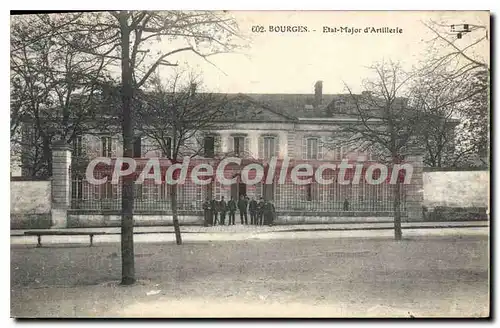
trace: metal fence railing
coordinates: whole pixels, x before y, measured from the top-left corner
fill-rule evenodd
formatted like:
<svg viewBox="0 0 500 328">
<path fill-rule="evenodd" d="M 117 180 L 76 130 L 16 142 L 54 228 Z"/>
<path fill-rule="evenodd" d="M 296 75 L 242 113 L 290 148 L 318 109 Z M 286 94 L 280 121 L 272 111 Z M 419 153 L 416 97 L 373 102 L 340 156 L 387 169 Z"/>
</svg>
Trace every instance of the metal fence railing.
<svg viewBox="0 0 500 328">
<path fill-rule="evenodd" d="M 370 185 L 365 183 L 342 185 L 335 182 L 328 185 L 321 185 L 315 182 L 305 185 L 297 185 L 288 180 L 285 184 L 278 184 L 276 179 L 273 184 L 267 185 L 242 186 L 247 196 L 257 199 L 263 196 L 273 201 L 277 210 L 283 212 L 304 212 L 308 211 L 321 213 L 336 212 L 392 212 L 395 186 L 387 183 L 376 185 Z M 109 177 L 108 182 L 98 185 L 90 184 L 81 174 L 72 173 L 72 181 L 71 208 L 81 210 L 108 210 L 119 211 L 121 207 L 121 180 L 116 184 L 110 183 L 111 176 L 110 172 L 102 170 L 95 174 L 95 178 Z M 186 183 L 177 185 L 177 207 L 179 211 L 202 211 L 202 204 L 207 197 L 219 200 L 222 195 L 227 201 L 233 196 L 236 200 L 243 191 L 232 186 L 222 186 L 217 182 L 204 186 L 198 185 L 186 180 Z M 171 186 L 165 183 L 155 184 L 153 180 L 145 180 L 143 184 L 134 184 L 134 207 L 135 211 L 167 212 L 171 211 Z M 400 184 L 400 211 L 406 211 L 406 194 L 413 185 L 406 185 Z"/>
</svg>

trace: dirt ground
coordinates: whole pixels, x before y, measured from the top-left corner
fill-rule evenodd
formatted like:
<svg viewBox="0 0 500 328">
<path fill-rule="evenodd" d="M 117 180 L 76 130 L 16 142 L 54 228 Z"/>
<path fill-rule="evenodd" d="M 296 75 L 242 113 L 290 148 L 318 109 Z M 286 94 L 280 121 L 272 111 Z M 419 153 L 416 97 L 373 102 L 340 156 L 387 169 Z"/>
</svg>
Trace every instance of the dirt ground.
<svg viewBox="0 0 500 328">
<path fill-rule="evenodd" d="M 15 317 L 280 317 L 368 317 L 489 316 L 489 260 L 487 236 L 412 237 L 399 242 L 389 238 L 368 239 L 364 238 L 189 242 L 179 247 L 171 243 L 153 244 L 138 244 L 135 248 L 138 283 L 130 287 L 117 286 L 121 270 L 118 244 L 100 245 L 92 248 L 63 246 L 36 248 L 18 245 L 11 247 L 11 315 Z"/>
</svg>

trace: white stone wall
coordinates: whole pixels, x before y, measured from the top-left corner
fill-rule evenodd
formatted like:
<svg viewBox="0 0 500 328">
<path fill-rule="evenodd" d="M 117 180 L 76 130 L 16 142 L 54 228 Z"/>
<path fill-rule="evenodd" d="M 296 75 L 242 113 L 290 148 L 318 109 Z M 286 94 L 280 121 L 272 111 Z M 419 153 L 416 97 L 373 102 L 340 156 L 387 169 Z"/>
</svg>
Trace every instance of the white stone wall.
<svg viewBox="0 0 500 328">
<path fill-rule="evenodd" d="M 10 196 L 10 210 L 11 214 L 45 214 L 51 212 L 51 181 L 11 181 Z"/>
<path fill-rule="evenodd" d="M 441 171 L 437 172 L 423 172 L 423 205 L 432 208 L 438 206 L 461 207 L 488 207 L 489 201 L 489 171 L 450 171 L 448 172 Z"/>
</svg>

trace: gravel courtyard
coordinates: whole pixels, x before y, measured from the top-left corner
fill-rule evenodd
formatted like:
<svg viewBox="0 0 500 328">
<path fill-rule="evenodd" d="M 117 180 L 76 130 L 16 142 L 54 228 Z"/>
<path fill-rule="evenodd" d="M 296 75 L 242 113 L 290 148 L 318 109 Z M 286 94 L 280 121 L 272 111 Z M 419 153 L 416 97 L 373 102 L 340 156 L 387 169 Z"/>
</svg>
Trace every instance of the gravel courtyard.
<svg viewBox="0 0 500 328">
<path fill-rule="evenodd" d="M 67 317 L 122 316 L 171 317 L 187 316 L 196 317 L 279 317 L 283 316 L 304 317 L 387 316 L 391 317 L 454 316 L 489 316 L 489 263 L 488 236 L 475 236 L 411 237 L 399 242 L 386 238 L 340 238 L 227 241 L 189 241 L 180 247 L 170 243 L 136 244 L 136 271 L 139 282 L 131 287 L 116 286 L 120 278 L 121 266 L 118 243 L 100 245 L 93 247 L 59 245 L 43 248 L 15 244 L 11 248 L 11 315 L 15 317 Z"/>
</svg>

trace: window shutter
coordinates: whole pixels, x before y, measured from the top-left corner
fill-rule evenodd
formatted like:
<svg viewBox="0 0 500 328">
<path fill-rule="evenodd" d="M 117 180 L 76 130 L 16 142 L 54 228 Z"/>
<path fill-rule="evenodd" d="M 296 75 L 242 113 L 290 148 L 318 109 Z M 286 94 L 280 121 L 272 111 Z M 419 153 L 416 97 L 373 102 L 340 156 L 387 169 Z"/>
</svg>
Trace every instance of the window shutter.
<svg viewBox="0 0 500 328">
<path fill-rule="evenodd" d="M 203 186 L 196 186 L 196 201 L 200 203 L 203 202 Z"/>
<path fill-rule="evenodd" d="M 117 152 L 118 138 L 110 138 L 111 146 L 111 157 L 115 157 L 117 156 Z"/>
<path fill-rule="evenodd" d="M 105 142 L 105 138 L 101 136 L 98 140 L 98 145 L 97 147 L 99 156 L 105 156 L 105 146 L 106 148 Z"/>
<path fill-rule="evenodd" d="M 274 140 L 274 144 L 275 144 L 274 149 L 275 151 L 274 150 L 274 154 L 278 159 L 280 155 L 280 141 L 279 137 L 275 137 Z"/>
<path fill-rule="evenodd" d="M 141 157 L 146 157 L 148 153 L 152 149 L 150 139 L 146 137 L 143 137 L 141 143 L 142 143 L 141 148 Z"/>
<path fill-rule="evenodd" d="M 214 138 L 214 144 L 215 142 L 214 149 L 215 155 L 220 154 L 222 152 L 221 149 L 221 137 L 220 135 L 216 135 Z"/>
<path fill-rule="evenodd" d="M 123 148 L 122 150 L 123 144 L 123 138 L 120 134 L 113 142 L 116 149 L 116 157 L 124 156 L 123 155 Z"/>
<path fill-rule="evenodd" d="M 318 153 L 317 158 L 318 160 L 322 160 L 324 158 L 323 153 L 324 152 L 323 147 L 323 138 L 321 137 L 319 137 L 317 143 L 318 141 Z"/>
<path fill-rule="evenodd" d="M 302 142 L 302 159 L 308 159 L 307 156 L 307 138 L 303 137 Z"/>
<path fill-rule="evenodd" d="M 234 138 L 233 136 L 229 136 L 228 140 L 228 144 L 227 151 L 230 153 L 234 151 Z"/>
<path fill-rule="evenodd" d="M 260 182 L 259 181 L 256 185 L 256 197 L 258 202 L 259 200 L 259 198 L 263 195 L 262 191 L 263 187 L 262 189 L 262 183 Z"/>
<path fill-rule="evenodd" d="M 244 140 L 244 151 L 250 154 L 251 157 L 252 155 L 252 154 L 250 150 L 250 139 L 249 137 L 245 137 Z"/>
<path fill-rule="evenodd" d="M 83 192 L 82 199 L 86 200 L 90 200 L 91 198 L 91 192 L 89 187 L 89 183 L 85 180 L 82 182 L 83 186 Z"/>
<path fill-rule="evenodd" d="M 337 158 L 338 160 L 342 160 L 343 152 L 343 147 L 337 147 Z"/>
<path fill-rule="evenodd" d="M 93 136 L 88 135 L 90 136 L 84 136 L 84 139 L 81 141 L 83 142 L 82 146 L 84 154 L 86 154 L 95 157 L 99 157 L 101 156 L 100 149 L 100 140 L 99 140 Z"/>
<path fill-rule="evenodd" d="M 259 159 L 263 159 L 264 157 L 264 138 L 261 136 L 259 136 L 258 153 L 258 157 Z"/>
</svg>

